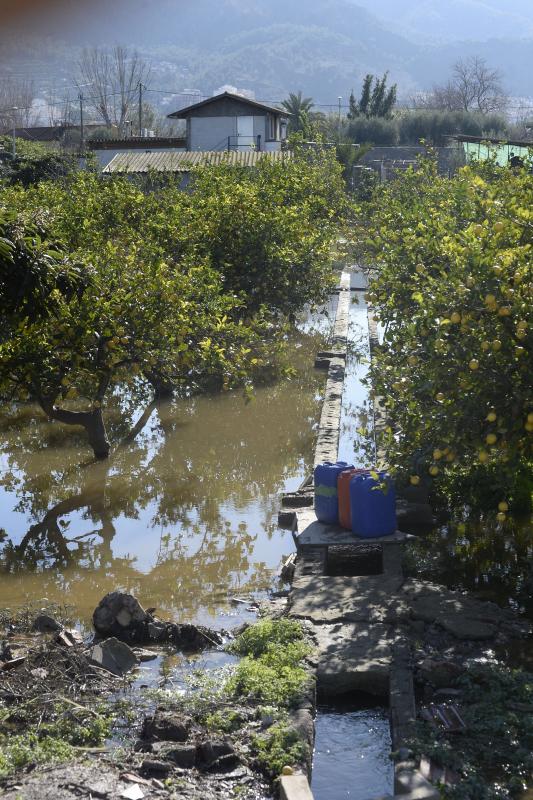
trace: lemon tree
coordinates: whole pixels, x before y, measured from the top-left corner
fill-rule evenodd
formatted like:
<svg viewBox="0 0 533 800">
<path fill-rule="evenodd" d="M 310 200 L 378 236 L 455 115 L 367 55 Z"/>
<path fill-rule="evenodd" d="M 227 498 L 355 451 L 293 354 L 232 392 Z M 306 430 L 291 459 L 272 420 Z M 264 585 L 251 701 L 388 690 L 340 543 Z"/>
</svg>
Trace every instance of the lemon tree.
<svg viewBox="0 0 533 800">
<path fill-rule="evenodd" d="M 453 178 L 439 177 L 434 160 L 428 159 L 376 194 L 365 229 L 367 256 L 376 273 L 367 296 L 385 330 L 383 345 L 376 352 L 370 374 L 375 392 L 384 399 L 388 421 L 383 443 L 390 463 L 400 478 L 415 485 L 427 481 L 472 503 L 493 509 L 502 523 L 509 508 L 525 506 L 531 499 L 533 422 L 532 366 L 533 324 L 533 176 L 525 170 L 515 171 L 488 163 L 465 167 Z"/>
</svg>

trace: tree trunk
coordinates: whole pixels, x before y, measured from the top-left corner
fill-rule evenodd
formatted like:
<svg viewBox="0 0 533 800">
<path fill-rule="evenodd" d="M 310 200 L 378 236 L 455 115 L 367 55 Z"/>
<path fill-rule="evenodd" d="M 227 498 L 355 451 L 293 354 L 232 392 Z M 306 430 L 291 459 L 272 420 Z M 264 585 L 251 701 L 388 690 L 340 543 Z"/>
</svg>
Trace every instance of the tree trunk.
<svg viewBox="0 0 533 800">
<path fill-rule="evenodd" d="M 109 456 L 110 446 L 101 409 L 100 407 L 90 412 L 86 428 L 89 442 L 93 449 L 96 459 L 104 459 Z"/>
<path fill-rule="evenodd" d="M 104 421 L 101 408 L 96 408 L 88 412 L 77 412 L 60 409 L 55 406 L 44 398 L 40 398 L 39 401 L 41 406 L 50 419 L 55 420 L 70 425 L 78 425 L 84 428 L 87 434 L 89 443 L 93 449 L 94 454 L 97 459 L 104 459 L 108 457 L 110 452 L 110 445 L 108 440 Z"/>
</svg>

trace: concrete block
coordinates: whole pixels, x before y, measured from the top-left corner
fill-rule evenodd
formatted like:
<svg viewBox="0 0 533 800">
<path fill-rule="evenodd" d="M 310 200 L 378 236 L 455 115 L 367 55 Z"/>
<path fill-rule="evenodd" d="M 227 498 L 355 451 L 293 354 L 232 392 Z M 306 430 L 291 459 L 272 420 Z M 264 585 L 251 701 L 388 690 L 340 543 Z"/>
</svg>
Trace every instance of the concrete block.
<svg viewBox="0 0 533 800">
<path fill-rule="evenodd" d="M 394 786 L 396 794 L 409 797 L 412 800 L 440 800 L 440 791 L 430 783 L 418 770 L 411 768 L 411 765 L 402 765 L 401 763 L 396 765 Z"/>
<path fill-rule="evenodd" d="M 315 627 L 314 632 L 318 642 L 317 655 L 317 691 L 327 697 L 332 697 L 355 691 L 362 691 L 379 696 L 386 696 L 389 689 L 389 678 L 391 658 L 391 650 L 388 626 L 378 624 L 370 626 L 345 623 L 335 625 L 322 625 Z"/>
<path fill-rule="evenodd" d="M 280 783 L 280 800 L 313 800 L 313 795 L 311 791 L 307 777 L 303 775 L 291 775 L 289 776 L 281 776 Z"/>
</svg>

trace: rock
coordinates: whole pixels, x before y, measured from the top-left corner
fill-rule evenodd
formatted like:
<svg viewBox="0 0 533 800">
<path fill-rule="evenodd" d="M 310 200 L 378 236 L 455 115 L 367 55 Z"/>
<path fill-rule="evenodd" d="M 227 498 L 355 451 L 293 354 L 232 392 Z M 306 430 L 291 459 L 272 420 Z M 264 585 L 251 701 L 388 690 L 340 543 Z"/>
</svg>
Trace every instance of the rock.
<svg viewBox="0 0 533 800">
<path fill-rule="evenodd" d="M 437 622 L 446 630 L 458 639 L 477 641 L 494 638 L 497 630 L 495 625 L 475 619 L 464 617 L 460 614 L 446 614 L 439 617 Z"/>
<path fill-rule="evenodd" d="M 155 754 L 160 758 L 156 760 L 163 759 L 171 761 L 178 767 L 186 769 L 190 769 L 194 767 L 196 763 L 197 753 L 196 745 L 192 744 L 177 744 L 173 742 L 159 742 L 154 745 Z"/>
<path fill-rule="evenodd" d="M 41 633 L 50 633 L 57 632 L 62 630 L 62 625 L 55 620 L 52 616 L 42 613 L 37 616 L 32 624 L 31 629 L 33 631 Z"/>
<path fill-rule="evenodd" d="M 172 767 L 168 762 L 158 760 L 154 759 L 145 759 L 142 763 L 141 769 L 144 774 L 153 774 L 153 773 L 165 775 L 169 773 Z"/>
<path fill-rule="evenodd" d="M 140 662 L 148 662 L 157 659 L 159 654 L 157 652 L 143 649 L 141 648 L 133 648 L 134 652 L 136 656 Z"/>
<path fill-rule="evenodd" d="M 416 486 L 409 485 L 397 488 L 397 496 L 408 502 L 412 503 L 427 504 L 429 501 L 429 492 L 427 486 L 420 484 L 422 485 Z"/>
<path fill-rule="evenodd" d="M 437 689 L 443 688 L 453 687 L 464 672 L 464 668 L 452 661 L 444 661 L 430 658 L 426 658 L 419 666 L 419 674 L 422 679 L 430 683 Z"/>
<path fill-rule="evenodd" d="M 79 644 L 83 643 L 83 638 L 81 634 L 77 631 L 73 629 L 65 629 L 60 631 L 56 634 L 55 641 L 59 644 L 66 647 L 72 647 Z"/>
<path fill-rule="evenodd" d="M 436 525 L 431 506 L 427 503 L 413 502 L 409 502 L 398 500 L 396 511 L 397 515 L 398 529 L 402 531 L 408 531 L 412 528 L 418 528 L 431 529 Z"/>
<path fill-rule="evenodd" d="M 143 738 L 148 739 L 154 739 L 179 742 L 184 742 L 187 740 L 191 722 L 189 718 L 168 712 L 156 711 L 154 715 L 145 719 L 143 726 Z"/>
<path fill-rule="evenodd" d="M 118 638 L 130 640 L 141 639 L 146 636 L 146 627 L 152 618 L 147 613 L 133 595 L 118 591 L 107 594 L 100 602 L 93 614 L 93 622 L 96 632 L 102 636 L 117 636 Z"/>
<path fill-rule="evenodd" d="M 135 655 L 128 645 L 113 637 L 93 646 L 89 653 L 89 659 L 90 663 L 102 668 L 115 675 L 120 676 L 124 675 L 138 663 Z"/>
<path fill-rule="evenodd" d="M 221 757 L 235 754 L 235 750 L 232 744 L 227 740 L 207 740 L 197 745 L 197 752 L 198 760 L 207 766 L 211 765 Z"/>
</svg>

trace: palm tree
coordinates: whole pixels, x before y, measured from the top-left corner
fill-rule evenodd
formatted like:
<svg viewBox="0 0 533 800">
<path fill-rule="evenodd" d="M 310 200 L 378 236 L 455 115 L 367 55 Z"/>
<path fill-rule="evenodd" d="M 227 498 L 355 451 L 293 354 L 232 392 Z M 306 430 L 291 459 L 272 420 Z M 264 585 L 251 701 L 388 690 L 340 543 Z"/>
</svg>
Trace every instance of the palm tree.
<svg viewBox="0 0 533 800">
<path fill-rule="evenodd" d="M 302 96 L 301 89 L 297 94 L 290 92 L 288 98 L 282 102 L 282 106 L 290 116 L 289 125 L 289 131 L 294 132 L 303 130 L 308 123 L 308 116 L 310 111 L 314 104 L 312 98 Z"/>
</svg>

